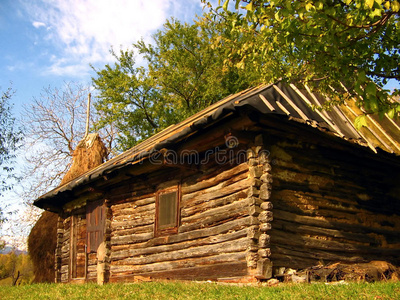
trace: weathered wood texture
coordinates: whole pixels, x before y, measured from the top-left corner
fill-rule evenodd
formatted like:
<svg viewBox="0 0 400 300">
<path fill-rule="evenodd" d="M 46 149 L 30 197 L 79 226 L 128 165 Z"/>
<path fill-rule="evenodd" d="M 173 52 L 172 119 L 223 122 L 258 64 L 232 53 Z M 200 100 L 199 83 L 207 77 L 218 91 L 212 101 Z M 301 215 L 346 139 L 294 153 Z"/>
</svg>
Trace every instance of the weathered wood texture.
<svg viewBox="0 0 400 300">
<path fill-rule="evenodd" d="M 61 277 L 62 257 L 62 250 L 64 238 L 64 223 L 63 219 L 59 216 L 58 218 L 57 227 L 57 238 L 55 256 L 55 280 L 56 284 L 61 282 Z"/>
<path fill-rule="evenodd" d="M 207 165 L 200 165 L 199 170 L 166 168 L 142 178 L 134 178 L 129 182 L 122 182 L 120 186 L 110 190 L 108 197 L 112 214 L 110 229 L 110 281 L 132 280 L 136 276 L 146 276 L 154 278 L 193 279 L 210 279 L 215 280 L 222 277 L 247 276 L 246 252 L 250 244 L 247 227 L 258 223 L 257 217 L 252 216 L 249 207 L 252 199 L 247 197 L 247 193 L 250 182 L 247 163 L 233 164 L 229 163 L 219 164 L 210 156 Z M 155 193 L 158 187 L 167 187 L 175 182 L 181 182 L 180 225 L 177 234 L 154 237 Z"/>
<path fill-rule="evenodd" d="M 86 241 L 86 224 L 85 213 L 80 212 L 70 216 L 64 219 L 63 224 L 63 232 L 61 244 L 61 253 L 60 276 L 61 282 L 68 282 L 73 279 L 80 278 L 85 278 L 86 274 L 86 247 L 85 249 Z"/>
<path fill-rule="evenodd" d="M 60 264 L 59 269 L 60 275 L 59 273 L 60 281 L 63 282 L 68 282 L 70 275 L 69 277 L 70 259 L 71 261 L 70 255 L 71 227 L 71 217 L 68 217 L 63 220 L 62 232 L 63 232 L 62 236 L 61 245 L 60 249 L 57 250 L 60 251 Z M 61 230 L 59 230 L 60 232 L 61 234 Z"/>
<path fill-rule="evenodd" d="M 398 184 L 400 169 L 380 161 L 375 161 L 376 157 L 360 156 L 356 153 L 337 151 L 315 144 L 319 141 L 304 143 L 288 140 L 282 141 L 271 147 L 273 186 L 270 200 L 273 205 L 273 219 L 270 233 L 271 259 L 275 267 L 305 268 L 322 262 L 327 263 L 336 261 L 353 262 L 376 260 L 385 260 L 400 266 L 400 194 L 395 189 Z"/>
</svg>

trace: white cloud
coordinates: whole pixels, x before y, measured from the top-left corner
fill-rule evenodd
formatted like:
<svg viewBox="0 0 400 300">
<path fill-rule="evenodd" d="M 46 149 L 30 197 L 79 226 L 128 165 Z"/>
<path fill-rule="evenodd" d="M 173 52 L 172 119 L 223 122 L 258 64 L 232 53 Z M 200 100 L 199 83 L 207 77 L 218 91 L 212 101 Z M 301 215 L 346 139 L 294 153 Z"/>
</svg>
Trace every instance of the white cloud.
<svg viewBox="0 0 400 300">
<path fill-rule="evenodd" d="M 57 58 L 47 70 L 58 75 L 73 72 L 74 66 L 84 63 L 84 68 L 89 69 L 88 64 L 107 63 L 112 59 L 109 53 L 111 46 L 118 50 L 119 47 L 126 48 L 143 37 L 147 40 L 156 29 L 160 28 L 167 18 L 173 16 L 184 21 L 191 21 L 195 15 L 195 11 L 201 12 L 201 0 L 188 0 L 183 3 L 173 0 L 76 0 L 42 0 L 33 2 L 25 0 L 21 0 L 27 13 L 31 19 L 36 20 L 32 23 L 36 28 L 47 26 L 48 31 L 43 39 L 57 46 Z"/>
<path fill-rule="evenodd" d="M 31 24 L 36 28 L 45 27 L 46 25 L 46 24 L 42 22 L 35 21 Z"/>
</svg>

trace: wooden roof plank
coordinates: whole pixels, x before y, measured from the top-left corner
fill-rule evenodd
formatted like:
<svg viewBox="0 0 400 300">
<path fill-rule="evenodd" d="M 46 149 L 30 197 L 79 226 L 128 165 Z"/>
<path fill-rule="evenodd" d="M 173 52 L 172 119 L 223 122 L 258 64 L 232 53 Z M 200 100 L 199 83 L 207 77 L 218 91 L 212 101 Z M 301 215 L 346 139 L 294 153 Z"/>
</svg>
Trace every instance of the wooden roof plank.
<svg viewBox="0 0 400 300">
<path fill-rule="evenodd" d="M 296 105 L 295 104 L 280 88 L 275 85 L 273 85 L 273 88 L 286 100 L 289 104 L 301 117 L 304 121 L 309 121 L 309 119 L 300 108 Z"/>
<path fill-rule="evenodd" d="M 338 126 L 336 126 L 330 118 L 328 114 L 327 115 L 325 111 L 321 111 L 317 109 L 316 111 L 320 116 L 336 133 L 342 137 L 344 137 L 344 135 L 340 130 Z M 311 107 L 313 105 L 310 101 L 297 87 L 292 84 L 290 84 L 291 88 Z M 316 103 L 318 103 L 318 106 L 321 107 L 321 105 L 318 100 L 314 95 L 313 93 L 310 93 L 311 96 Z"/>
</svg>

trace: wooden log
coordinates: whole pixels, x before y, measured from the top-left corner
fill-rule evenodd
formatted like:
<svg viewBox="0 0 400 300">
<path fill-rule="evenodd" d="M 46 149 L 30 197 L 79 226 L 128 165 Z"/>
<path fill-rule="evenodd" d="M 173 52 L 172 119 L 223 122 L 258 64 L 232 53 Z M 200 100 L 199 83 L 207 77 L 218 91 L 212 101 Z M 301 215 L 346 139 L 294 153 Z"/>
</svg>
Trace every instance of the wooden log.
<svg viewBox="0 0 400 300">
<path fill-rule="evenodd" d="M 181 203 L 183 207 L 194 206 L 204 202 L 230 195 L 241 190 L 248 188 L 250 184 L 249 180 L 245 174 L 242 176 L 234 177 L 230 180 L 223 182 L 213 186 L 213 187 L 189 194 L 182 193 Z"/>
<path fill-rule="evenodd" d="M 112 265 L 144 265 L 144 266 L 155 263 L 160 263 L 162 262 L 188 259 L 192 259 L 198 257 L 205 257 L 210 256 L 217 255 L 221 253 L 228 253 L 241 252 L 246 250 L 246 242 L 248 238 L 244 237 L 233 242 L 229 241 L 221 243 L 209 245 L 206 245 L 184 249 L 166 252 L 151 254 L 145 256 L 135 257 L 131 257 L 116 261 L 111 262 Z"/>
<path fill-rule="evenodd" d="M 272 221 L 274 216 L 275 215 L 271 212 L 273 211 L 263 211 L 259 214 L 258 219 L 260 223 L 267 223 Z"/>
<path fill-rule="evenodd" d="M 139 216 L 135 219 L 131 220 L 121 221 L 118 222 L 112 221 L 111 227 L 113 231 L 119 229 L 127 229 L 132 228 L 138 226 L 142 226 L 147 225 L 154 224 L 154 222 L 155 214 L 148 214 L 150 215 L 143 216 Z"/>
<path fill-rule="evenodd" d="M 398 231 L 379 228 L 375 228 L 367 226 L 363 226 L 362 224 L 351 224 L 340 222 L 327 220 L 327 219 L 319 217 L 320 218 L 305 215 L 301 215 L 290 212 L 279 210 L 274 207 L 274 218 L 278 220 L 285 220 L 300 224 L 313 226 L 323 228 L 339 230 L 346 232 L 366 234 L 380 234 L 391 240 L 395 243 L 399 240 L 399 236 Z"/>
<path fill-rule="evenodd" d="M 128 221 L 134 219 L 138 219 L 142 218 L 149 217 L 155 214 L 155 205 L 152 205 L 152 206 L 149 210 L 136 213 L 137 212 L 132 212 L 129 214 L 123 214 L 125 215 L 120 214 L 119 216 L 115 217 L 113 215 L 113 222 L 123 222 Z"/>
<path fill-rule="evenodd" d="M 260 179 L 265 185 L 266 183 L 266 187 L 267 189 L 271 189 L 272 188 L 271 184 L 273 183 L 273 178 L 272 174 L 271 174 L 267 172 L 263 172 L 263 173 Z"/>
<path fill-rule="evenodd" d="M 248 210 L 248 214 L 252 216 L 256 217 L 263 211 L 259 206 L 255 205 L 250 205 L 252 206 L 249 206 Z"/>
<path fill-rule="evenodd" d="M 244 199 L 248 195 L 243 191 L 241 190 L 237 192 L 224 197 L 219 198 L 202 203 L 199 204 L 194 206 L 186 207 L 182 207 L 181 210 L 181 217 L 188 217 L 194 215 L 194 214 L 203 212 L 213 208 L 233 203 L 233 202 L 238 201 Z"/>
<path fill-rule="evenodd" d="M 266 258 L 271 256 L 271 249 L 269 248 L 263 248 L 258 250 L 258 255 L 263 258 Z"/>
<path fill-rule="evenodd" d="M 219 234 L 214 236 L 210 236 L 203 238 L 180 242 L 171 244 L 163 245 L 152 246 L 144 248 L 138 248 L 134 249 L 130 248 L 124 250 L 118 251 L 113 251 L 110 258 L 114 261 L 130 257 L 134 257 L 158 253 L 162 253 L 186 249 L 193 247 L 200 246 L 215 244 L 230 241 L 234 242 L 236 240 L 247 236 L 247 229 L 245 228 L 235 232 L 228 232 L 223 234 Z"/>
<path fill-rule="evenodd" d="M 145 233 L 153 232 L 154 230 L 154 224 L 150 224 L 152 225 L 138 226 L 133 228 L 125 229 L 113 230 L 110 236 L 112 237 L 117 236 L 122 236 L 138 234 Z"/>
<path fill-rule="evenodd" d="M 260 208 L 263 210 L 269 210 L 269 211 L 273 209 L 273 205 L 272 202 L 268 201 L 265 201 L 261 203 Z"/>
<path fill-rule="evenodd" d="M 256 178 L 251 178 L 250 183 L 249 181 L 250 185 L 250 186 L 259 187 L 262 185 L 262 181 L 260 179 Z"/>
<path fill-rule="evenodd" d="M 346 262 L 355 263 L 362 262 L 366 261 L 365 257 L 356 253 L 349 255 L 344 255 L 339 252 L 318 250 L 314 249 L 313 251 L 309 251 L 309 249 L 305 249 L 300 247 L 292 247 L 283 245 L 281 246 L 273 246 L 271 251 L 271 255 L 273 258 L 275 254 L 283 255 L 292 256 L 299 258 L 311 259 L 317 261 L 323 261 L 325 265 L 330 262 Z"/>
<path fill-rule="evenodd" d="M 182 218 L 181 222 L 181 226 L 179 228 L 179 232 L 183 232 L 204 227 L 210 226 L 214 224 L 228 221 L 232 219 L 249 215 L 249 208 L 247 199 L 242 200 L 234 202 L 234 203 L 206 211 L 187 218 Z"/>
<path fill-rule="evenodd" d="M 133 244 L 149 240 L 150 239 L 154 237 L 154 232 L 150 232 L 148 233 L 136 234 L 132 235 L 122 236 L 112 236 L 111 239 L 111 245 Z"/>
<path fill-rule="evenodd" d="M 259 159 L 256 157 L 250 157 L 249 159 L 248 157 L 248 161 L 247 164 L 251 167 L 253 167 L 259 165 Z"/>
<path fill-rule="evenodd" d="M 319 264 L 319 261 L 315 259 L 308 259 L 304 257 L 299 257 L 291 255 L 280 254 L 273 252 L 272 253 L 270 257 L 270 258 L 273 263 L 274 268 L 284 267 L 288 268 L 297 269 L 305 269 L 309 267 L 315 266 Z"/>
<path fill-rule="evenodd" d="M 271 223 L 261 223 L 259 226 L 259 230 L 262 232 L 266 232 L 270 230 L 271 230 L 272 226 Z"/>
<path fill-rule="evenodd" d="M 130 206 L 130 207 L 119 209 L 115 207 L 112 208 L 112 212 L 113 218 L 114 220 L 118 220 L 120 218 L 131 215 L 136 214 L 146 213 L 150 211 L 154 211 L 155 209 L 155 198 L 153 198 L 151 203 L 148 204 L 143 206 L 137 206 L 133 201 Z"/>
<path fill-rule="evenodd" d="M 258 243 L 258 244 L 260 248 L 265 248 L 269 247 L 270 243 L 270 235 L 266 234 L 267 233 L 262 233 L 259 238 Z"/>
<path fill-rule="evenodd" d="M 268 279 L 272 277 L 273 275 L 272 263 L 270 259 L 266 258 L 262 258 L 257 260 L 257 267 L 256 278 L 261 279 Z"/>
<path fill-rule="evenodd" d="M 263 172 L 266 173 L 270 172 L 272 169 L 271 165 L 267 163 L 263 164 Z"/>
<path fill-rule="evenodd" d="M 221 264 L 232 262 L 237 262 L 245 260 L 245 252 L 235 252 L 233 253 L 225 253 L 212 256 L 204 256 L 196 258 L 192 258 L 174 261 L 165 262 L 142 265 L 116 265 L 112 263 L 110 267 L 111 276 L 118 276 L 118 273 L 123 273 L 128 272 L 139 275 L 149 272 L 154 272 L 172 270 L 210 265 Z"/>
<path fill-rule="evenodd" d="M 311 235 L 332 238 L 334 238 L 340 241 L 354 242 L 368 244 L 377 244 L 378 242 L 375 235 L 362 234 L 343 231 L 335 229 L 330 229 L 312 226 L 299 224 L 287 221 L 277 220 L 274 224 L 274 229 L 280 230 L 282 231 L 305 235 Z"/>
<path fill-rule="evenodd" d="M 252 198 L 250 197 L 255 197 L 259 198 L 260 191 L 258 187 L 252 186 L 251 186 L 248 188 L 247 197 Z"/>
<path fill-rule="evenodd" d="M 251 226 L 247 228 L 247 237 L 251 239 L 258 239 L 260 235 L 260 232 L 258 226 Z"/>
<path fill-rule="evenodd" d="M 140 197 L 124 198 L 124 202 L 119 204 L 111 204 L 110 206 L 114 215 L 114 210 L 116 211 L 125 209 L 126 208 L 130 208 L 134 206 L 136 207 L 145 206 L 147 205 L 155 202 L 155 194 L 153 190 L 150 194 L 147 194 Z"/>
<path fill-rule="evenodd" d="M 271 247 L 278 246 L 284 246 L 282 245 L 297 247 L 314 251 L 315 250 L 322 250 L 340 253 L 344 258 L 350 254 L 356 254 L 361 255 L 364 257 L 372 257 L 376 259 L 380 257 L 399 255 L 400 251 L 399 249 L 387 249 L 380 247 L 373 247 L 355 243 L 348 243 L 331 240 L 322 239 L 317 237 L 302 236 L 298 234 L 294 234 L 285 232 L 272 230 L 270 233 L 271 235 Z"/>
<path fill-rule="evenodd" d="M 263 174 L 263 167 L 261 166 L 251 166 L 249 169 L 249 171 L 250 177 L 255 178 L 260 178 Z"/>
<path fill-rule="evenodd" d="M 245 178 L 246 174 L 248 170 L 248 166 L 244 163 L 241 164 L 224 171 L 220 173 L 217 173 L 213 176 L 209 178 L 196 183 L 195 184 L 183 183 L 181 190 L 183 194 L 188 195 L 214 186 L 219 183 L 227 182 L 228 180 L 232 180 L 233 177 L 237 177 L 239 180 Z"/>
<path fill-rule="evenodd" d="M 246 254 L 246 260 L 248 268 L 255 269 L 257 266 L 257 262 L 259 258 L 258 257 L 258 253 L 256 252 L 248 251 Z"/>
<path fill-rule="evenodd" d="M 134 282 L 138 276 L 142 276 L 146 278 L 159 279 L 163 279 L 168 278 L 174 280 L 205 280 L 203 281 L 210 280 L 216 281 L 222 278 L 234 277 L 238 278 L 243 277 L 247 275 L 247 266 L 245 262 L 231 262 L 229 263 L 224 263 L 218 264 L 193 267 L 180 269 L 176 269 L 165 271 L 158 271 L 154 272 L 140 273 L 140 275 L 133 274 L 130 272 L 115 274 L 110 278 L 110 282 Z"/>
<path fill-rule="evenodd" d="M 148 248 L 160 245 L 164 245 L 178 243 L 186 241 L 219 235 L 223 235 L 230 231 L 238 231 L 252 225 L 254 225 L 258 222 L 256 218 L 249 216 L 248 217 L 240 218 L 232 220 L 223 224 L 217 225 L 212 227 L 204 228 L 186 232 L 181 232 L 177 234 L 168 236 L 157 237 L 150 240 L 146 242 L 139 244 L 135 244 L 135 249 L 142 248 Z M 123 249 L 126 247 L 117 246 L 113 246 L 113 249 Z"/>
<path fill-rule="evenodd" d="M 271 196 L 271 190 L 267 189 L 260 189 L 259 196 L 261 200 L 269 200 Z"/>
</svg>

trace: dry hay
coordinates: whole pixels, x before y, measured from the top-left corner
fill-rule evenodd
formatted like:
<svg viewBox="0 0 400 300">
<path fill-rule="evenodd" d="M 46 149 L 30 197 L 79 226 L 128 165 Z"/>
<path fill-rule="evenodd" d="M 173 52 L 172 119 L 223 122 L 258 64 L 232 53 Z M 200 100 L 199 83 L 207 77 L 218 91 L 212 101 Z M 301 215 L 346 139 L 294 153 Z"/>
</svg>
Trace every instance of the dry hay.
<svg viewBox="0 0 400 300">
<path fill-rule="evenodd" d="M 55 282 L 55 273 L 54 269 L 55 265 L 55 253 L 57 237 L 57 224 L 58 216 L 57 214 L 45 211 L 41 216 L 31 231 L 28 238 L 28 250 L 33 263 L 34 275 L 34 282 Z M 61 185 L 68 182 L 93 168 L 98 166 L 103 163 L 107 156 L 107 150 L 100 138 L 98 134 L 90 134 L 79 143 L 73 154 L 73 161 L 70 169 L 62 180 Z"/>
<path fill-rule="evenodd" d="M 368 263 L 336 263 L 324 266 L 315 266 L 307 269 L 306 272 L 308 281 L 323 281 L 327 282 L 344 281 L 362 281 L 371 282 L 385 280 L 400 280 L 400 270 L 390 263 L 383 261 L 372 261 Z"/>
<path fill-rule="evenodd" d="M 54 269 L 55 263 L 55 259 L 54 255 L 56 247 L 57 224 L 58 220 L 58 215 L 52 212 L 44 211 L 41 216 L 32 229 L 28 238 L 28 251 L 33 264 L 34 282 L 54 282 L 55 278 L 55 273 Z"/>
<path fill-rule="evenodd" d="M 106 160 L 107 156 L 107 150 L 98 134 L 94 133 L 95 134 L 90 134 L 84 139 L 78 143 L 77 147 L 74 151 L 73 155 L 73 159 L 71 167 L 62 180 L 61 185 L 66 183 L 76 178 L 90 170 L 100 165 Z"/>
</svg>

